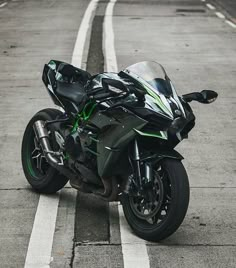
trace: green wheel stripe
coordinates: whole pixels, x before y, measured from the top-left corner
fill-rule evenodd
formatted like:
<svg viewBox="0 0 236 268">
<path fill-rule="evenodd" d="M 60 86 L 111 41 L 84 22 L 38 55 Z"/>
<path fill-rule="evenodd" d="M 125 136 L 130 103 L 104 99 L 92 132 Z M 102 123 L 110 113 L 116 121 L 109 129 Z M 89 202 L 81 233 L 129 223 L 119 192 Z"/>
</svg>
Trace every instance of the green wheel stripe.
<svg viewBox="0 0 236 268">
<path fill-rule="evenodd" d="M 31 156 L 29 152 L 29 143 L 27 146 L 27 154 L 26 158 L 27 166 L 29 172 L 31 176 L 35 177 L 35 173 L 33 167 L 32 168 Z"/>
</svg>

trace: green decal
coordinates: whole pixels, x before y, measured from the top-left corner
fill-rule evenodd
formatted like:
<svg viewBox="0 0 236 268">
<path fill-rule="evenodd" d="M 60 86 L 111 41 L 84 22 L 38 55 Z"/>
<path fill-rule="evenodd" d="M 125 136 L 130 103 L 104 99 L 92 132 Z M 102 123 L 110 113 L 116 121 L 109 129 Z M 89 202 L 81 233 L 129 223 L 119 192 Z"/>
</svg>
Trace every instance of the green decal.
<svg viewBox="0 0 236 268">
<path fill-rule="evenodd" d="M 135 129 L 133 130 L 135 131 L 139 134 L 143 136 L 152 137 L 154 137 L 166 140 L 168 139 L 167 134 L 165 131 L 161 131 L 153 133 L 149 132 L 143 132 L 139 130 Z"/>
<path fill-rule="evenodd" d="M 81 113 L 78 113 L 75 119 L 75 121 L 73 127 L 71 131 L 71 133 L 75 133 L 77 131 L 79 124 L 80 121 L 87 121 L 89 119 L 93 112 L 96 106 L 96 103 L 92 102 L 94 101 L 89 101 L 84 107 Z"/>
<path fill-rule="evenodd" d="M 69 159 L 69 155 L 66 151 L 65 157 L 64 155 L 64 160 L 68 160 Z"/>
<path fill-rule="evenodd" d="M 145 80 L 140 77 L 138 77 L 138 80 L 137 79 L 137 77 L 133 76 L 141 85 L 145 88 L 148 94 L 152 97 L 153 97 L 155 103 L 159 106 L 161 110 L 170 116 L 170 118 L 173 118 L 172 111 L 167 108 L 161 99 L 160 96 L 153 91 L 151 85 L 148 84 Z"/>
<path fill-rule="evenodd" d="M 147 91 L 149 95 L 153 97 L 157 105 L 166 113 L 172 117 L 173 117 L 171 112 L 169 110 L 163 103 L 161 99 L 158 94 L 157 94 L 152 90 L 145 84 L 143 84 L 143 85 Z"/>
</svg>

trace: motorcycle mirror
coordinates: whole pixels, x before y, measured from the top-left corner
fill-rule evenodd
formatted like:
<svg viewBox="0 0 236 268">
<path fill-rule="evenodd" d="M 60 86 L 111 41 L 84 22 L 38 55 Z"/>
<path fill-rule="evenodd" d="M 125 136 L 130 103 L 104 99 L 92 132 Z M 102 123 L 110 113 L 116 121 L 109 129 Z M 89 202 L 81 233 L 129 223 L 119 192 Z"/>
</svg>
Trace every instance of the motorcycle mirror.
<svg viewBox="0 0 236 268">
<path fill-rule="evenodd" d="M 208 90 L 204 90 L 200 92 L 195 92 L 187 94 L 186 94 L 182 96 L 183 98 L 186 102 L 190 102 L 194 100 L 197 101 L 201 103 L 207 104 L 211 103 L 216 100 L 216 99 L 218 95 L 215 91 Z"/>
<path fill-rule="evenodd" d="M 211 103 L 215 101 L 218 95 L 215 91 L 209 90 L 202 90 L 200 93 L 202 98 L 197 100 L 200 101 L 198 102 L 209 104 L 207 103 Z"/>
</svg>

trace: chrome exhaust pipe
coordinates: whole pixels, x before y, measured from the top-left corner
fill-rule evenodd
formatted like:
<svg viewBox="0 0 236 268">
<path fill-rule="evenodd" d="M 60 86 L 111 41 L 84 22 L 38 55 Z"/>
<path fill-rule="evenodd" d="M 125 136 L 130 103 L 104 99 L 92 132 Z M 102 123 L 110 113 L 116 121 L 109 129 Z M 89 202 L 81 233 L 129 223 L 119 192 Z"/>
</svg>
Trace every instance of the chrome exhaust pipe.
<svg viewBox="0 0 236 268">
<path fill-rule="evenodd" d="M 51 147 L 49 140 L 49 134 L 45 126 L 45 122 L 41 120 L 39 120 L 34 123 L 33 128 L 34 131 L 37 139 L 42 147 L 44 154 L 45 157 L 49 164 L 57 170 L 62 174 L 69 179 L 75 179 L 79 180 L 80 179 L 78 175 L 72 172 L 65 167 L 63 161 L 62 157 L 58 152 L 54 152 Z M 59 155 L 59 158 L 55 157 L 55 155 Z"/>
<path fill-rule="evenodd" d="M 39 120 L 34 123 L 33 128 L 37 139 L 40 143 L 42 147 L 45 157 L 49 163 L 53 166 L 63 165 L 62 164 L 62 162 L 52 154 L 56 154 L 52 151 L 49 141 L 49 135 L 47 129 L 46 129 L 44 121 L 40 120 Z"/>
</svg>

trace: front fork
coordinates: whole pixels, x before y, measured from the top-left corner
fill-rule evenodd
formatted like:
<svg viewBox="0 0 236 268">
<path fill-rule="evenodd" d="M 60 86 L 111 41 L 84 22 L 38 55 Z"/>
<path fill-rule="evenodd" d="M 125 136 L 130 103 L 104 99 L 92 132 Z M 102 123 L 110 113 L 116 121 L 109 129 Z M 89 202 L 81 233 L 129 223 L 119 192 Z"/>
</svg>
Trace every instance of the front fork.
<svg viewBox="0 0 236 268">
<path fill-rule="evenodd" d="M 141 161 L 139 148 L 137 139 L 136 138 L 134 142 L 133 153 L 133 164 L 135 176 L 135 180 L 140 192 L 144 191 L 143 190 L 144 185 L 148 184 L 152 181 L 153 177 L 152 167 L 150 163 L 144 162 Z"/>
</svg>

